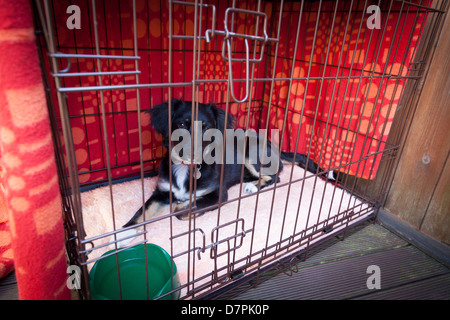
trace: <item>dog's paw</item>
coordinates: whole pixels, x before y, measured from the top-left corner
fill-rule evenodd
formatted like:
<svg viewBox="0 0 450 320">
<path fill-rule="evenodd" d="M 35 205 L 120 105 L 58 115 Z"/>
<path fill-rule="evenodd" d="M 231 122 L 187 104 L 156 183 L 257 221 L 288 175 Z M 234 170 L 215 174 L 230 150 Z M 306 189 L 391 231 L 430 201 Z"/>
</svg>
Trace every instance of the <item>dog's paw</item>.
<svg viewBox="0 0 450 320">
<path fill-rule="evenodd" d="M 190 219 L 191 215 L 190 216 L 189 212 L 187 212 L 182 214 L 176 215 L 176 218 L 182 221 L 188 221 Z M 204 212 L 196 213 L 193 215 L 197 218 L 203 215 L 204 214 L 206 213 L 203 211 Z"/>
<path fill-rule="evenodd" d="M 332 181 L 336 181 L 336 179 L 334 171 L 329 171 L 327 175 L 328 180 Z"/>
<path fill-rule="evenodd" d="M 173 213 L 181 211 L 186 210 L 189 208 L 189 203 L 190 202 L 187 201 L 183 202 L 177 203 L 173 209 Z M 183 213 L 175 216 L 180 220 L 188 220 L 189 218 L 189 212 L 187 212 Z"/>
<path fill-rule="evenodd" d="M 178 203 L 174 208 L 173 212 L 185 211 L 186 212 L 176 215 L 176 218 L 180 220 L 185 221 L 189 220 L 191 215 L 189 211 L 187 211 L 189 208 L 189 201 L 185 201 L 187 202 Z M 203 215 L 206 212 L 204 211 L 200 212 L 196 212 L 194 215 L 195 217 L 199 217 Z M 197 208 L 197 206 L 192 205 L 191 208 L 191 214 L 193 211 L 194 213 Z"/>
<path fill-rule="evenodd" d="M 139 230 L 135 229 L 130 229 L 122 232 L 118 232 L 116 235 L 117 243 L 117 249 L 125 247 L 135 238 Z M 107 247 L 111 250 L 115 250 L 116 246 L 114 242 Z M 112 240 L 114 240 L 114 237 L 112 237 Z"/>
<path fill-rule="evenodd" d="M 189 207 L 189 201 L 184 201 L 186 202 L 180 202 L 176 204 L 173 208 L 173 212 L 177 212 L 188 209 Z"/>
<path fill-rule="evenodd" d="M 257 186 L 250 182 L 246 184 L 244 188 L 244 193 L 247 194 L 256 193 L 258 190 Z"/>
</svg>

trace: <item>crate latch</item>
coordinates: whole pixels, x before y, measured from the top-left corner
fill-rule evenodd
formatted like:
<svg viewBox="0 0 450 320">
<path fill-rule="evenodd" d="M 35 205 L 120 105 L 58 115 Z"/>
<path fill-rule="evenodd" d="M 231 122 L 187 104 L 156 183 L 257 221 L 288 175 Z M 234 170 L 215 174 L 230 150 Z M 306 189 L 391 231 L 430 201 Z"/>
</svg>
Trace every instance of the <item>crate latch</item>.
<svg viewBox="0 0 450 320">
<path fill-rule="evenodd" d="M 224 25 L 224 30 L 218 30 L 215 28 L 216 22 L 216 8 L 214 5 L 201 3 L 197 5 L 202 8 L 212 8 L 212 24 L 211 28 L 206 30 L 204 36 L 186 35 L 169 35 L 175 39 L 197 39 L 204 40 L 208 43 L 213 39 L 216 34 L 225 36 L 222 43 L 222 58 L 228 62 L 229 72 L 230 93 L 234 101 L 238 103 L 245 102 L 249 97 L 249 76 L 250 72 L 249 63 L 258 63 L 262 61 L 265 47 L 268 42 L 279 42 L 278 38 L 270 38 L 267 34 L 267 15 L 263 12 L 256 11 L 237 8 L 227 8 L 225 12 Z M 234 14 L 240 13 L 256 16 L 255 34 L 249 34 L 234 32 L 228 24 L 231 19 L 231 26 L 233 25 Z M 234 83 L 232 69 L 233 62 L 241 62 L 245 63 L 246 76 L 245 81 L 245 96 L 241 99 L 237 98 L 234 91 Z M 245 58 L 240 58 L 232 57 L 232 42 L 234 38 L 243 39 L 245 47 Z M 249 40 L 254 42 L 255 48 L 260 43 L 260 51 L 258 56 L 255 52 L 250 58 L 250 51 Z M 196 4 L 190 2 L 186 2 L 174 0 L 168 0 L 170 4 L 193 6 Z M 258 33 L 260 26 L 262 24 L 262 33 Z M 262 18 L 262 23 L 259 22 Z"/>
</svg>

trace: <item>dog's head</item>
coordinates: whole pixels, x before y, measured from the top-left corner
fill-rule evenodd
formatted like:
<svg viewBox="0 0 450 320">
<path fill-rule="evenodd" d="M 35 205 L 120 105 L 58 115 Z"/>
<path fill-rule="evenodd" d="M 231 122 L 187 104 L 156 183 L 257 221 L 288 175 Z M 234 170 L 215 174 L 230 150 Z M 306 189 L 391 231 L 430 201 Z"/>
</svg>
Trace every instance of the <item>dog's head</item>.
<svg viewBox="0 0 450 320">
<path fill-rule="evenodd" d="M 192 121 L 201 121 L 203 131 L 214 128 L 224 132 L 223 129 L 233 129 L 235 125 L 235 118 L 229 113 L 227 117 L 227 124 L 225 128 L 225 111 L 212 104 L 206 104 L 198 103 L 198 116 L 192 114 L 192 102 L 175 99 L 172 99 L 171 114 L 172 132 L 177 129 L 185 129 L 191 132 L 191 127 Z M 165 141 L 165 145 L 168 141 L 169 133 L 169 104 L 166 102 L 156 106 L 149 110 L 151 117 L 151 125 L 154 129 L 156 131 L 162 135 Z"/>
<path fill-rule="evenodd" d="M 195 105 L 193 111 L 192 102 L 175 99 L 173 99 L 171 105 L 170 111 L 171 119 L 171 127 L 172 135 L 178 129 L 188 130 L 187 131 L 190 135 L 194 126 L 195 132 L 201 131 L 201 136 L 209 129 L 217 129 L 224 133 L 224 129 L 234 129 L 235 125 L 235 118 L 229 113 L 226 118 L 226 112 L 213 104 L 206 104 L 198 103 L 198 113 L 196 114 Z M 151 117 L 151 126 L 164 137 L 164 144 L 167 148 L 169 145 L 169 104 L 166 102 L 156 106 L 149 110 Z M 192 126 L 194 121 L 196 125 Z"/>
</svg>

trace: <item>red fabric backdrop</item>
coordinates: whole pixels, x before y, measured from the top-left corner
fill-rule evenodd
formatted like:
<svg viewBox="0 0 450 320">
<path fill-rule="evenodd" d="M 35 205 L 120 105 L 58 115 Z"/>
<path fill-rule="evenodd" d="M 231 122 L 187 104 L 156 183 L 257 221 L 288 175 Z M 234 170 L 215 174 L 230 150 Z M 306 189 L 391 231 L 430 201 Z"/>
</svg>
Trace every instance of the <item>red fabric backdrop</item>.
<svg viewBox="0 0 450 320">
<path fill-rule="evenodd" d="M 286 127 L 282 144 L 283 150 L 307 154 L 323 168 L 337 168 L 347 173 L 366 178 L 375 178 L 381 155 L 366 156 L 384 150 L 385 143 L 414 54 L 426 16 L 413 7 L 407 7 L 397 2 L 381 8 L 381 30 L 368 30 L 366 21 L 370 14 L 364 13 L 364 1 L 356 1 L 352 8 L 347 33 L 345 29 L 350 8 L 348 1 L 341 1 L 333 25 L 334 1 L 324 1 L 319 11 L 319 2 L 304 2 L 297 52 L 293 53 L 301 2 L 286 2 L 283 9 L 282 26 L 277 57 L 273 43 L 266 51 L 261 62 L 254 64 L 254 79 L 272 77 L 273 66 L 276 59 L 275 78 L 291 77 L 291 63 L 295 62 L 293 77 L 302 79 L 293 81 L 290 93 L 288 81 L 275 81 L 268 122 L 270 81 L 255 81 L 252 91 L 252 103 L 237 104 L 231 100 L 229 111 L 236 116 L 240 127 L 246 127 L 247 109 L 251 108 L 249 128 L 282 128 L 286 104 L 289 98 Z M 68 93 L 68 104 L 81 183 L 89 183 L 106 179 L 104 144 L 101 125 L 99 91 Z M 139 173 L 139 160 L 137 111 L 137 90 L 105 90 L 106 116 L 113 177 Z M 168 83 L 169 12 L 167 1 L 146 1 L 136 0 L 140 83 Z M 55 22 L 58 50 L 67 53 L 92 54 L 95 47 L 91 4 L 84 1 L 66 1 L 53 2 L 53 18 Z M 133 30 L 132 1 L 97 1 L 99 40 L 102 54 L 119 55 L 133 55 Z M 209 44 L 202 40 L 198 78 L 203 80 L 224 79 L 228 78 L 228 63 L 221 58 L 222 36 L 217 35 Z M 173 43 L 172 82 L 193 82 L 193 40 L 175 39 Z M 149 160 L 160 158 L 163 152 L 160 139 L 150 128 L 148 114 L 142 113 L 142 135 L 146 170 L 155 170 L 157 163 Z M 194 6 L 173 5 L 173 34 L 178 35 L 192 35 L 194 28 Z M 225 108 L 227 86 L 225 82 L 205 82 L 199 86 L 198 101 L 213 102 Z M 168 99 L 168 88 L 140 89 L 141 108 L 147 109 Z M 269 37 L 276 37 L 280 3 L 262 2 L 261 11 L 267 14 Z M 255 34 L 255 16 L 235 13 L 233 30 L 239 33 Z M 130 71 L 135 69 L 133 60 L 103 59 L 102 71 Z M 81 10 L 81 29 L 68 30 L 66 8 L 71 4 L 78 4 Z M 64 86 L 98 86 L 97 76 L 63 78 Z M 217 8 L 216 30 L 224 30 L 225 9 L 232 6 L 232 1 L 211 1 Z M 73 59 L 71 71 L 98 71 L 96 61 L 92 59 Z M 130 75 L 103 76 L 103 85 L 135 84 L 135 76 Z M 192 86 L 172 88 L 171 97 L 192 100 Z M 204 8 L 202 12 L 202 36 L 211 26 L 212 10 Z M 233 78 L 245 79 L 245 63 L 233 63 Z M 244 57 L 244 44 L 242 39 L 234 39 L 233 57 Z M 237 1 L 237 7 L 249 10 L 257 10 L 257 0 Z M 243 81 L 233 84 L 238 98 L 245 96 L 245 86 Z M 365 163 L 345 165 L 365 157 Z M 340 77 L 326 80 L 317 77 Z M 330 50 L 326 50 L 331 36 Z M 67 65 L 63 59 L 61 69 Z M 295 149 L 299 129 L 299 141 Z"/>
<path fill-rule="evenodd" d="M 366 22 L 370 14 L 365 14 L 361 23 L 361 13 L 365 7 L 362 1 L 354 7 L 350 18 L 347 10 L 337 14 L 333 23 L 333 15 L 336 2 L 325 2 L 321 8 L 321 13 L 302 17 L 300 35 L 304 36 L 297 51 L 294 72 L 294 77 L 309 77 L 314 80 L 294 80 L 289 94 L 289 81 L 276 82 L 273 98 L 273 105 L 284 108 L 289 97 L 287 129 L 283 138 L 283 149 L 294 151 L 299 130 L 299 143 L 296 151 L 305 154 L 309 153 L 311 158 L 323 168 L 338 168 L 345 173 L 368 179 L 375 177 L 381 157 L 380 151 L 383 151 L 398 104 L 423 26 L 425 14 L 416 15 L 416 10 L 409 11 L 398 2 L 382 7 L 380 29 L 369 29 Z M 277 62 L 277 77 L 289 77 L 291 72 L 282 66 L 288 56 L 293 54 L 295 37 L 290 37 L 286 47 L 286 52 L 279 54 Z M 284 109 L 272 108 L 270 116 L 270 126 L 281 128 Z M 297 28 L 297 18 L 281 25 L 283 35 Z M 339 77 L 339 79 L 316 80 L 317 77 Z M 312 6 L 312 10 L 318 10 L 319 3 L 315 2 Z M 317 20 L 317 36 L 314 44 L 314 35 Z M 300 4 L 293 3 L 294 11 Z M 364 162 L 356 163 L 364 157 Z M 345 31 L 348 20 L 349 26 Z"/>
</svg>

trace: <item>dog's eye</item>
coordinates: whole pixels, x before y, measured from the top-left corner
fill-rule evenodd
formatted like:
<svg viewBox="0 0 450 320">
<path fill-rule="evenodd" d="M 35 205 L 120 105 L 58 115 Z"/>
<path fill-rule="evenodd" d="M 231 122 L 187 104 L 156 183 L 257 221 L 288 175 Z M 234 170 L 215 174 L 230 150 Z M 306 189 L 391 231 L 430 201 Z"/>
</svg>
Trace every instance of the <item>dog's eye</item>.
<svg viewBox="0 0 450 320">
<path fill-rule="evenodd" d="M 177 127 L 180 128 L 185 128 L 185 123 L 181 121 L 179 123 L 178 121 Z"/>
</svg>

